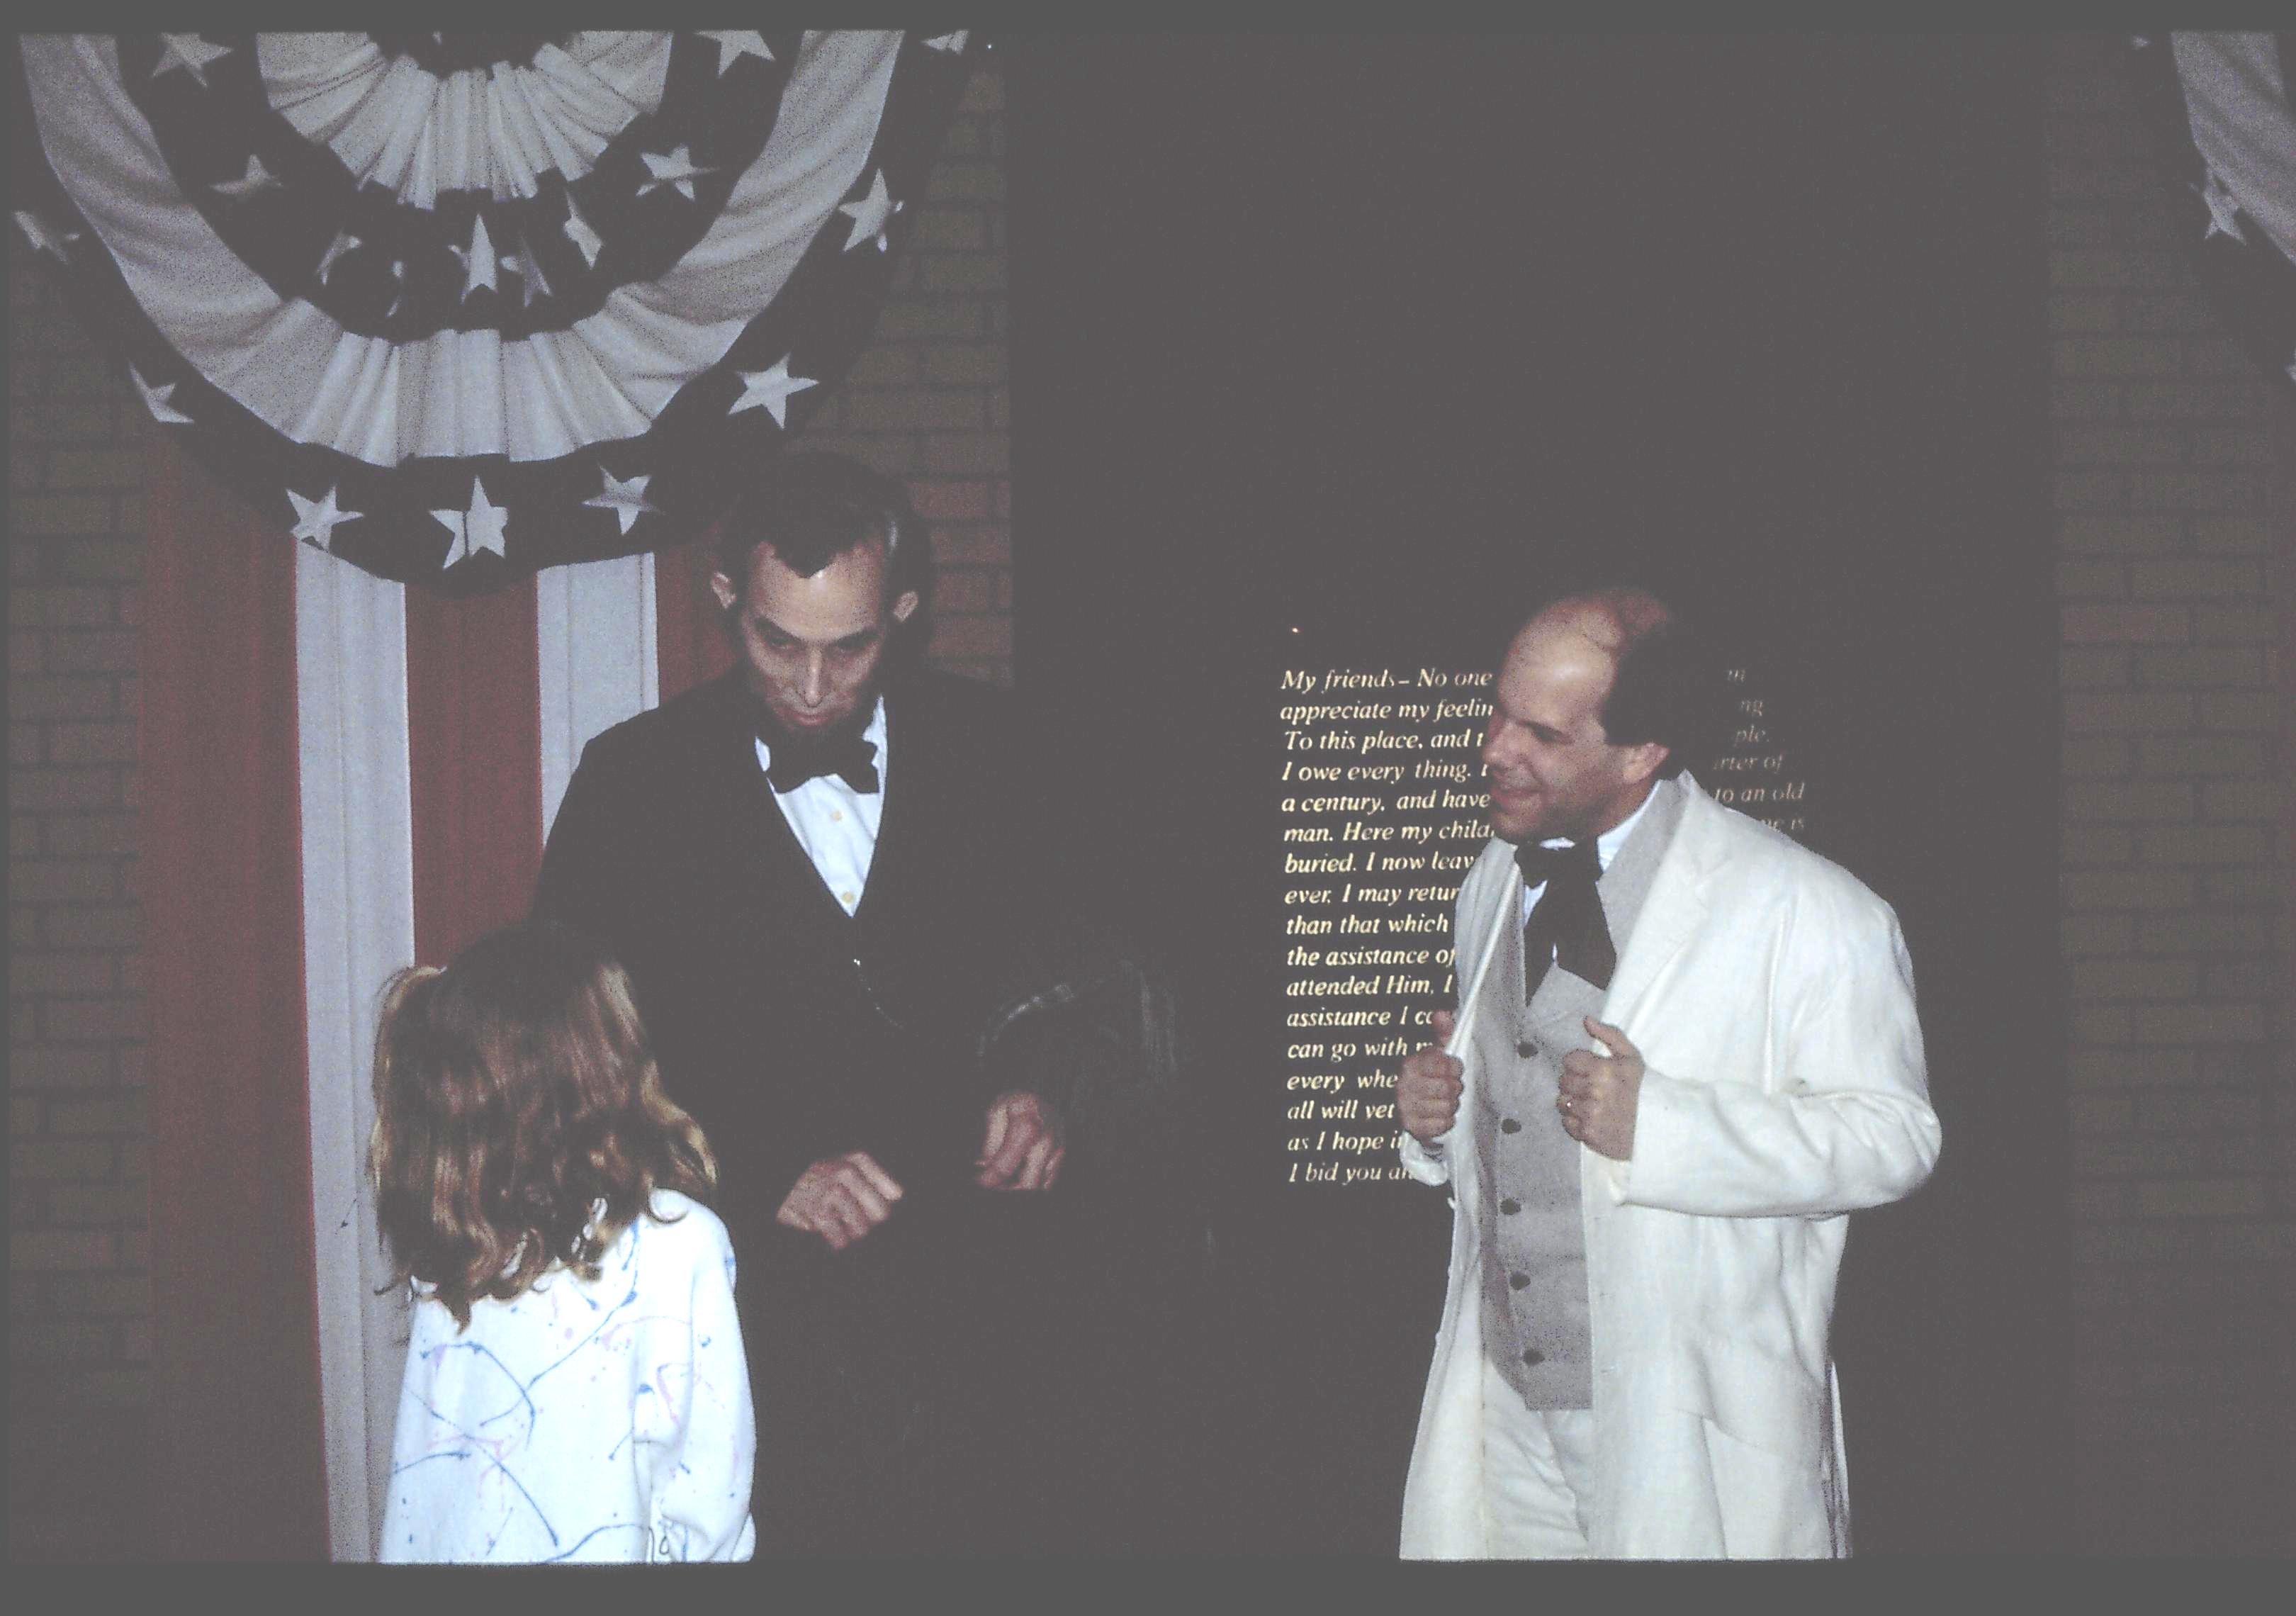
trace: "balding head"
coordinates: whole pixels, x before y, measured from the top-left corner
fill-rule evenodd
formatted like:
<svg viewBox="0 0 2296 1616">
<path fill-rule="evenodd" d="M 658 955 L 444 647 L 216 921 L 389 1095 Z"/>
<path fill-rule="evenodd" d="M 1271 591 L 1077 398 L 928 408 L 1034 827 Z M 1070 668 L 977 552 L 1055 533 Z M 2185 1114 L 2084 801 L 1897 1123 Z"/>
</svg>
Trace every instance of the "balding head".
<svg viewBox="0 0 2296 1616">
<path fill-rule="evenodd" d="M 1719 669 L 1709 666 L 1673 606 L 1644 587 L 1614 585 L 1577 592 L 1554 600 L 1538 612 L 1517 636 L 1518 642 L 1533 632 L 1591 646 L 1608 661 L 1611 677 L 1599 715 L 1606 740 L 1615 746 L 1656 743 L 1669 750 L 1658 777 L 1672 777 L 1720 738 L 1710 733 L 1721 693 Z"/>
</svg>

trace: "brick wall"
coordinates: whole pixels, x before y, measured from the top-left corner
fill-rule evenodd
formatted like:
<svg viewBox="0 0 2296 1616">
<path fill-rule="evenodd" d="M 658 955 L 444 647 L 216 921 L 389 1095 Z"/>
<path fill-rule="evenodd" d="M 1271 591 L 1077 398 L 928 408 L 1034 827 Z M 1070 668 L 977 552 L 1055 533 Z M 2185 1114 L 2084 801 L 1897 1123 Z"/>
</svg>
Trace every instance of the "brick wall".
<svg viewBox="0 0 2296 1616">
<path fill-rule="evenodd" d="M 944 668 L 1010 685 L 1012 574 L 1011 570 L 1003 94 L 1002 70 L 993 52 L 974 77 L 955 119 L 871 346 L 806 429 L 805 447 L 839 449 L 906 482 L 917 509 L 933 526 L 938 569 L 931 657 Z"/>
<path fill-rule="evenodd" d="M 2053 48 L 2048 91 L 2055 521 L 2063 692 L 2062 949 L 2070 988 L 2075 1331 L 2073 1380 L 2079 1546 L 2103 1551 L 2208 1553 L 2290 1545 L 2291 1360 L 2285 1310 L 2296 1289 L 2291 1222 L 2292 1103 L 2287 1052 L 2289 986 L 2284 672 L 2277 667 L 2294 520 L 2274 471 L 2296 441 L 2291 405 L 2222 331 L 2192 274 L 2190 241 L 2117 71 L 2115 37 L 2059 36 Z"/>
<path fill-rule="evenodd" d="M 30 249 L 10 233 L 9 959 L 10 1060 L 9 1333 L 11 1550 L 19 1558 L 66 1547 L 78 1522 L 101 1512 L 128 1517 L 118 1529 L 135 1531 L 133 1490 L 112 1483 L 132 1477 L 150 1380 L 144 1126 L 140 1066 L 141 916 L 136 902 L 135 667 L 143 520 L 140 406 L 120 369 L 101 356 L 32 265 Z M 69 1426 L 84 1449 L 53 1455 L 55 1432 Z"/>
<path fill-rule="evenodd" d="M 10 521 L 9 1224 L 10 1547 L 14 1559 L 134 1555 L 149 1529 L 138 1493 L 151 1349 L 137 890 L 135 677 L 142 554 L 144 411 L 119 366 L 71 318 L 16 232 L 9 240 Z M 944 666 L 1009 685 L 1011 588 L 1005 386 L 1002 76 L 994 56 L 972 80 L 949 135 L 874 340 L 807 434 L 808 445 L 839 447 L 907 480 L 918 509 L 934 524 L 940 570 L 932 658 Z"/>
</svg>

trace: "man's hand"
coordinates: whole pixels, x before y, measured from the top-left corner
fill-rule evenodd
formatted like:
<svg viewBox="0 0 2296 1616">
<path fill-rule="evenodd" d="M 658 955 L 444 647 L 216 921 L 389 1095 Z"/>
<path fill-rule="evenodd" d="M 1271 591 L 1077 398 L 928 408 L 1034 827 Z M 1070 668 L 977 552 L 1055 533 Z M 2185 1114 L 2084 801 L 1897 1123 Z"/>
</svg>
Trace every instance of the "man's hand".
<svg viewBox="0 0 2296 1616">
<path fill-rule="evenodd" d="M 840 1251 L 887 1219 L 903 1193 L 901 1186 L 865 1152 L 856 1151 L 815 1162 L 802 1173 L 776 1213 L 776 1221 L 786 1226 L 819 1235 L 833 1251 Z"/>
<path fill-rule="evenodd" d="M 978 1185 L 993 1190 L 1029 1191 L 1051 1189 L 1056 1181 L 1065 1152 L 1062 1131 L 1050 1105 L 1029 1091 L 1015 1090 L 998 1095 L 988 1107 L 983 1145 L 976 1160 Z"/>
<path fill-rule="evenodd" d="M 1405 1128 L 1423 1144 L 1431 1144 L 1455 1125 L 1463 1087 L 1464 1063 L 1434 1045 L 1415 1051 L 1402 1062 L 1396 1091 L 1399 1118 Z M 1456 1024 L 1452 1012 L 1439 1010 L 1432 1014 L 1432 1027 L 1439 1039 L 1447 1043 Z"/>
<path fill-rule="evenodd" d="M 1587 1016 L 1583 1021 L 1588 1034 L 1610 1052 L 1608 1056 L 1577 1049 L 1564 1055 L 1556 1105 L 1565 1131 L 1577 1141 L 1606 1156 L 1623 1161 L 1631 1156 L 1639 1087 L 1645 1068 L 1640 1053 L 1620 1029 Z"/>
</svg>

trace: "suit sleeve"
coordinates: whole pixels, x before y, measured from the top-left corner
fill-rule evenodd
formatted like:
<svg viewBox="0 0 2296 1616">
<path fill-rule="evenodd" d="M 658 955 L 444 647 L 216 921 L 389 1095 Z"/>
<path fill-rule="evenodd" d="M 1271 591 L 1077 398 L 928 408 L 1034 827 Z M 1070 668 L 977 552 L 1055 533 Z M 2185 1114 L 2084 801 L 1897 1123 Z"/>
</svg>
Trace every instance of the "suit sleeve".
<svg viewBox="0 0 2296 1616">
<path fill-rule="evenodd" d="M 750 1559 L 756 1531 L 750 1507 L 756 1437 L 749 1372 L 734 1304 L 734 1255 L 721 1222 L 697 1206 L 687 1210 L 679 1223 L 649 1231 L 658 1240 L 668 1234 L 693 1246 L 693 1259 L 682 1274 L 686 1292 L 673 1304 L 650 1309 L 649 1325 L 661 1334 L 659 1347 L 648 1341 L 660 1409 L 659 1439 L 649 1443 L 646 1455 L 650 1484 L 650 1558 L 682 1561 Z"/>
<path fill-rule="evenodd" d="M 619 948 L 619 905 L 616 899 L 615 874 L 624 862 L 617 854 L 624 832 L 616 824 L 616 795 L 607 777 L 611 769 L 595 741 L 586 746 L 550 830 L 531 908 L 535 918 L 557 921 L 592 934 L 610 945 Z"/>
<path fill-rule="evenodd" d="M 1631 1157 L 1625 1163 L 1607 1164 L 1613 1196 L 1623 1202 L 1699 1216 L 1833 1216 L 1901 1199 L 1926 1179 L 1939 1153 L 1940 1126 L 1929 1101 L 1910 961 L 1895 915 L 1862 890 L 1855 902 L 1821 901 L 1794 919 L 1778 979 L 1794 984 L 1777 1013 L 1783 1041 L 1766 1084 L 1704 1080 L 1646 1070 L 1640 1089 Z"/>
</svg>

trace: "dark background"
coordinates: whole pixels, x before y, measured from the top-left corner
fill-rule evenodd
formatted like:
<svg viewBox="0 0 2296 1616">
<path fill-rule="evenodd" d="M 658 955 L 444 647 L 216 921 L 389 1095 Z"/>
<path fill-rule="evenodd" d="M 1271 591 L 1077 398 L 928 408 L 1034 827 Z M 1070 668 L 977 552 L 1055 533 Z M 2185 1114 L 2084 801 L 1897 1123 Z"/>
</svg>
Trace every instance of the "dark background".
<svg viewBox="0 0 2296 1616">
<path fill-rule="evenodd" d="M 1945 1155 L 1923 1192 L 1854 1222 L 1836 1321 L 1859 1551 L 2042 1550 L 2065 1542 L 2070 1440 L 2063 997 L 2057 973 L 2054 628 L 2047 523 L 2040 53 L 1993 39 L 1224 38 L 1083 37 L 1009 42 L 1016 685 L 1075 812 L 1054 862 L 1168 973 L 1186 1038 L 1179 1149 L 1101 1255 L 1131 1296 L 1125 1342 L 1091 1385 L 1104 1452 L 1071 1499 L 1080 1545 L 1392 1553 L 1408 1446 L 1439 1305 L 1447 1210 L 1418 1185 L 1316 1192 L 1282 1185 L 1275 669 L 1399 660 L 1486 667 L 1542 583 L 1590 570 L 1631 573 L 1706 613 L 1753 675 L 1816 808 L 1808 839 L 1897 906 L 1914 953 Z M 1133 1259 L 1177 1231 L 1190 1263 Z"/>
</svg>

